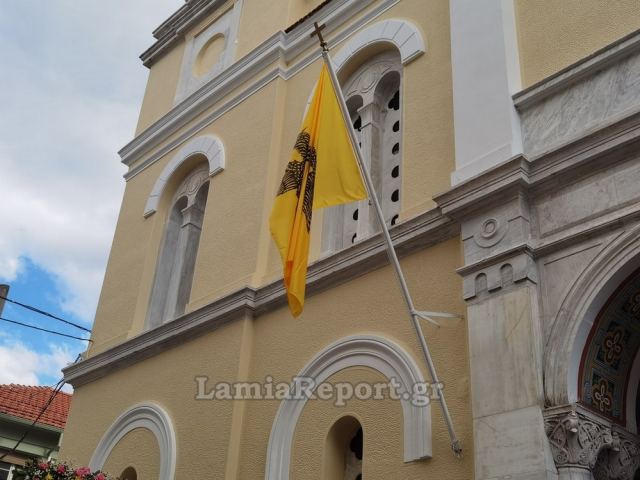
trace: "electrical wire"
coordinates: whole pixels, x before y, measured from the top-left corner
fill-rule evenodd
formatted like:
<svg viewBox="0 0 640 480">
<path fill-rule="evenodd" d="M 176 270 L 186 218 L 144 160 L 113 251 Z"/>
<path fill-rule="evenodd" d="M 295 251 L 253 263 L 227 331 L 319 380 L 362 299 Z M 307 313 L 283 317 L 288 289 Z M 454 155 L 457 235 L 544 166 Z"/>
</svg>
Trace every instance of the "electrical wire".
<svg viewBox="0 0 640 480">
<path fill-rule="evenodd" d="M 74 327 L 85 331 L 91 334 L 91 330 L 84 327 L 75 323 L 61 318 L 55 315 L 45 311 L 37 308 L 8 298 L 0 295 L 0 299 L 5 300 L 9 302 L 17 305 L 24 308 L 40 314 L 54 319 Z"/>
<path fill-rule="evenodd" d="M 25 431 L 22 436 L 17 442 L 12 449 L 6 452 L 0 456 L 0 461 L 4 459 L 7 456 L 15 453 L 18 448 L 32 430 L 38 421 L 46 411 L 62 388 L 66 382 L 65 383 L 64 376 L 55 386 L 52 393 L 49 398 L 47 402 L 41 410 L 38 415 L 28 428 Z M 74 363 L 82 356 L 79 353 Z"/>
<path fill-rule="evenodd" d="M 40 331 L 77 340 L 86 341 L 91 343 L 94 342 L 90 339 L 67 334 L 59 332 L 28 324 L 13 320 L 8 319 L 6 318 L 0 317 L 0 321 L 2 321 L 18 325 Z"/>
</svg>

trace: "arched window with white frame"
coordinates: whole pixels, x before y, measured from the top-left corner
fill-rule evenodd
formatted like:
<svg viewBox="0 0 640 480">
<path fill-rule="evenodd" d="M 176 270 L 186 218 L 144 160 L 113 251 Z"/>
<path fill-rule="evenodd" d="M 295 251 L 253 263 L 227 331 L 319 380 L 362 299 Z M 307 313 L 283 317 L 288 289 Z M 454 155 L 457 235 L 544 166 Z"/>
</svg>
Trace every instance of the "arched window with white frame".
<svg viewBox="0 0 640 480">
<path fill-rule="evenodd" d="M 202 163 L 188 174 L 181 182 L 173 195 L 170 205 L 159 255 L 147 317 L 147 326 L 152 328 L 183 315 L 189 301 L 197 254 L 209 187 L 209 168 L 206 163 Z"/>
<path fill-rule="evenodd" d="M 366 165 L 371 174 L 387 225 L 392 226 L 398 222 L 400 211 L 402 159 L 402 99 L 401 90 L 402 64 L 400 54 L 395 48 L 375 54 L 363 63 L 355 66 L 348 64 L 340 72 L 353 71 L 341 84 L 344 96 Z M 367 199 L 362 201 L 325 209 L 323 227 L 322 250 L 325 255 L 345 248 L 378 232 L 379 227 L 375 212 Z"/>
</svg>

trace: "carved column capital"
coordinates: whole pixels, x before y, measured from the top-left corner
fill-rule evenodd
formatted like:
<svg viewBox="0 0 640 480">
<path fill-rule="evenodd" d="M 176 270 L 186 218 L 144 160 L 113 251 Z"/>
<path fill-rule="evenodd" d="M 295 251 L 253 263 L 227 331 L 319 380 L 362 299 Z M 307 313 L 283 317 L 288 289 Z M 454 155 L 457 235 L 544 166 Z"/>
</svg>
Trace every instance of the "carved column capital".
<svg viewBox="0 0 640 480">
<path fill-rule="evenodd" d="M 580 469 L 590 472 L 596 480 L 633 480 L 635 473 L 640 466 L 640 438 L 608 420 L 586 409 L 578 404 L 550 408 L 544 411 L 545 428 L 555 463 L 561 478 L 563 470 L 572 471 Z"/>
</svg>

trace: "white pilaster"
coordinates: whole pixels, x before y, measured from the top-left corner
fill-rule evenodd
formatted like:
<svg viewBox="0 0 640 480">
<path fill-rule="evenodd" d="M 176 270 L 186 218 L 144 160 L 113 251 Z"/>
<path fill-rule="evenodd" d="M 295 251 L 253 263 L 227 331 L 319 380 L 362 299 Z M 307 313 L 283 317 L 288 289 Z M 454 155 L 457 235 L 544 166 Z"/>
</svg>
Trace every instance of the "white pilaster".
<svg viewBox="0 0 640 480">
<path fill-rule="evenodd" d="M 456 170 L 452 175 L 452 185 L 457 184 L 482 172 L 522 152 L 522 143 L 519 117 L 513 104 L 512 95 L 521 89 L 520 69 L 513 0 L 450 0 L 450 11 L 455 134 Z"/>
</svg>

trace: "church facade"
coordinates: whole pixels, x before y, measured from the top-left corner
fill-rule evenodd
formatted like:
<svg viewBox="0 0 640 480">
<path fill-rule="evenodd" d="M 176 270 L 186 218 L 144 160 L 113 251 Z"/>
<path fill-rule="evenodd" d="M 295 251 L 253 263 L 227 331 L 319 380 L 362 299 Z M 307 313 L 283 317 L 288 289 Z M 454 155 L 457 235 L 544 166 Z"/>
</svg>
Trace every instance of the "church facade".
<svg viewBox="0 0 640 480">
<path fill-rule="evenodd" d="M 135 138 L 118 153 L 130 170 L 88 352 L 63 372 L 75 391 L 59 457 L 128 479 L 347 480 L 363 479 L 639 479 L 640 475 L 640 10 L 635 0 L 273 0 L 190 0 L 154 31 L 155 43 L 140 57 L 150 72 Z M 350 116 L 417 308 L 460 315 L 422 326 L 441 383 L 433 385 L 368 200 L 314 212 L 305 309 L 295 320 L 287 308 L 279 254 L 269 234 L 268 216 L 322 63 L 313 22 L 323 25 Z M 454 455 L 439 396 L 444 394 L 463 456 Z"/>
</svg>

